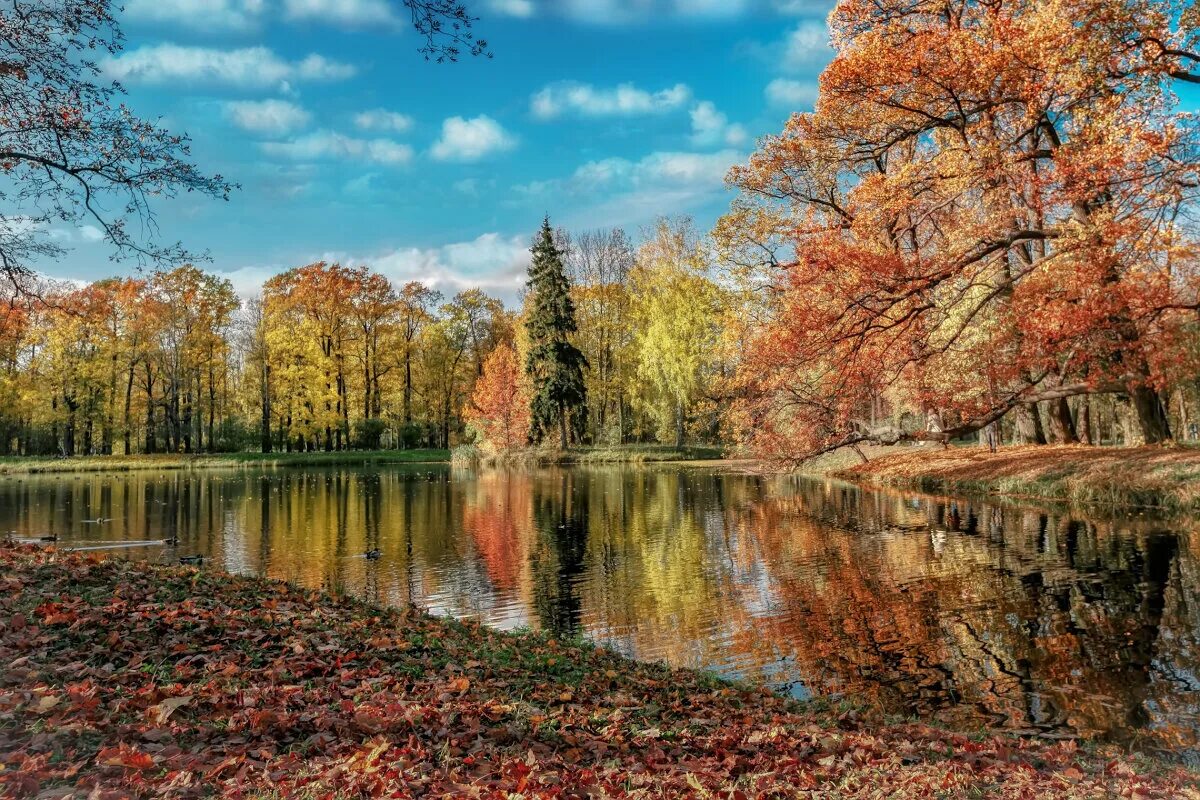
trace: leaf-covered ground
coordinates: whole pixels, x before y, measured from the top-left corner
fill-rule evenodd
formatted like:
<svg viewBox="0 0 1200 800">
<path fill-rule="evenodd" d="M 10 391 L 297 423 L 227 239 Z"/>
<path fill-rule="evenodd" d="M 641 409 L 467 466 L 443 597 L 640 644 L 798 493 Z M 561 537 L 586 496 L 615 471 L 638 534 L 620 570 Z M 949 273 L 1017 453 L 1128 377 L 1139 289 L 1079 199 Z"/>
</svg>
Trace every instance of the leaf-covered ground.
<svg viewBox="0 0 1200 800">
<path fill-rule="evenodd" d="M 1200 798 L 1196 774 L 1144 760 L 1056 744 L 953 734 L 919 725 L 869 726 L 747 688 L 730 686 L 697 673 L 636 664 L 603 650 L 566 645 L 534 635 L 515 636 L 411 613 L 385 611 L 280 584 L 184 568 L 166 568 L 2 545 L 0 562 L 0 795 L 23 797 L 366 797 L 601 798 L 605 797 L 1054 798 Z"/>
<path fill-rule="evenodd" d="M 1200 449 L 1193 446 L 1099 447 L 1076 445 L 1002 447 L 995 454 L 982 447 L 901 446 L 866 450 L 870 463 L 859 463 L 851 450 L 842 454 L 840 464 L 827 471 L 854 480 L 936 492 L 968 492 L 1092 504 L 1119 509 L 1152 508 L 1181 513 L 1200 513 Z"/>
</svg>

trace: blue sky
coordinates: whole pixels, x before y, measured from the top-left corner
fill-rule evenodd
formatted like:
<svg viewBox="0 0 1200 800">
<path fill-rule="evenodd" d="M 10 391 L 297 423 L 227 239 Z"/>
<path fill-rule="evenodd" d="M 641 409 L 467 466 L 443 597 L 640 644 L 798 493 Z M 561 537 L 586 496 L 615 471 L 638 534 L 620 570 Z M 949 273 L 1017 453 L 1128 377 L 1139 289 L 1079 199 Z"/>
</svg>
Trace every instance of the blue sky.
<svg viewBox="0 0 1200 800">
<path fill-rule="evenodd" d="M 162 237 L 211 254 L 210 269 L 229 275 L 241 293 L 250 293 L 269 274 L 319 259 L 371 265 L 398 282 L 420 278 L 449 293 L 474 284 L 511 299 L 521 281 L 529 241 L 543 214 L 574 230 L 622 225 L 634 234 L 660 214 L 690 214 L 706 227 L 729 205 L 722 175 L 752 150 L 755 137 L 780 130 L 790 111 L 810 109 L 819 71 L 829 57 L 823 20 L 831 5 L 823 0 L 467 0 L 496 57 L 441 65 L 423 62 L 398 0 L 124 0 L 125 51 L 103 68 L 127 87 L 132 108 L 192 137 L 196 162 L 243 185 L 228 203 L 185 197 L 156 205 Z M 91 229 L 68 232 L 72 252 L 44 271 L 59 278 L 91 279 L 133 268 L 113 263 Z"/>
</svg>

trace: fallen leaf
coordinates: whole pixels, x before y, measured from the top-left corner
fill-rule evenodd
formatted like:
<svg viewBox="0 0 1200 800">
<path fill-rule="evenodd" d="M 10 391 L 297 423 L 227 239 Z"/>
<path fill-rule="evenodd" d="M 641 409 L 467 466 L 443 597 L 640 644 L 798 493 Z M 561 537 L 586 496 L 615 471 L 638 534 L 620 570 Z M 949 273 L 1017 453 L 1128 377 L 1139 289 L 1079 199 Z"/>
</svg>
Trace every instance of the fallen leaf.
<svg viewBox="0 0 1200 800">
<path fill-rule="evenodd" d="M 175 711 L 188 705 L 192 699 L 191 695 L 182 696 L 169 698 L 162 701 L 150 709 L 152 719 L 159 725 L 164 724 Z"/>
</svg>

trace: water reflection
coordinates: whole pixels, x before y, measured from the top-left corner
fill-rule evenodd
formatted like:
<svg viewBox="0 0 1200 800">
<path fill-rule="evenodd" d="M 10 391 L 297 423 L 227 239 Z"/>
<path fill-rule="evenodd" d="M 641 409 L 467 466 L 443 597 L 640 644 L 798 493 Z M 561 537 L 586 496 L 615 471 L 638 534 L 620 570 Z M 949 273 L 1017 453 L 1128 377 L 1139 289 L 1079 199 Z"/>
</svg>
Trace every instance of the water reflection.
<svg viewBox="0 0 1200 800">
<path fill-rule="evenodd" d="M 796 478 L 769 478 L 697 468 L 592 468 L 472 473 L 427 466 L 413 467 L 30 477 L 0 482 L 0 530 L 28 537 L 58 534 L 61 545 L 177 537 L 180 545 L 122 551 L 121 556 L 165 559 L 201 552 L 232 571 L 272 576 L 392 604 L 416 603 L 435 612 L 480 618 L 500 627 L 530 626 L 594 638 L 631 655 L 762 679 L 800 695 L 848 693 L 884 711 L 971 726 L 984 724 L 1052 734 L 1079 734 L 1180 751 L 1195 751 L 1200 723 L 1198 544 L 1188 526 L 1135 519 L 1100 520 L 1017 505 L 943 501 Z M 376 547 L 385 555 L 375 562 L 362 556 Z"/>
</svg>

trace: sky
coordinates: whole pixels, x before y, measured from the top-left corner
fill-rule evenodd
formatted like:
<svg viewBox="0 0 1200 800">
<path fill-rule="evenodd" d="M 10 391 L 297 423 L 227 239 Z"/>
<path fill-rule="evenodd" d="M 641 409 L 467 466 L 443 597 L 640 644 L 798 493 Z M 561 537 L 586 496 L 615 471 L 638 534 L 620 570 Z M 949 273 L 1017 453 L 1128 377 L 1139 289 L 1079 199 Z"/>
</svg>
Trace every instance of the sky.
<svg viewBox="0 0 1200 800">
<path fill-rule="evenodd" d="M 420 279 L 448 295 L 474 285 L 507 299 L 522 285 L 530 239 L 547 213 L 555 225 L 577 230 L 622 226 L 635 238 L 659 215 L 691 215 L 704 230 L 728 207 L 731 195 L 722 182 L 728 167 L 747 158 L 759 136 L 780 131 L 791 112 L 811 109 L 817 76 L 830 57 L 825 22 L 827 0 L 465 0 L 494 56 L 441 64 L 425 62 L 399 0 L 124 0 L 125 51 L 101 63 L 105 74 L 125 85 L 134 111 L 191 137 L 193 159 L 203 169 L 241 184 L 228 202 L 185 196 L 155 204 L 161 238 L 211 255 L 206 268 L 228 277 L 240 293 L 250 297 L 270 274 L 319 260 L 371 266 L 398 283 Z M 133 264 L 113 263 L 93 227 L 61 232 L 70 241 L 67 256 L 41 270 L 57 278 L 88 280 L 133 271 Z"/>
</svg>

